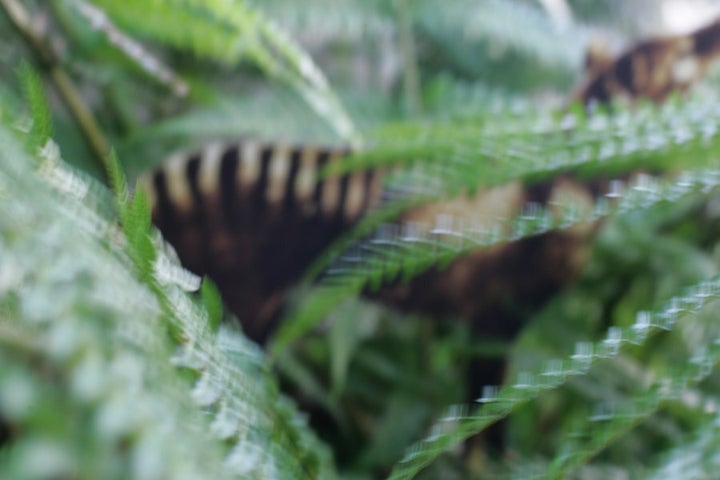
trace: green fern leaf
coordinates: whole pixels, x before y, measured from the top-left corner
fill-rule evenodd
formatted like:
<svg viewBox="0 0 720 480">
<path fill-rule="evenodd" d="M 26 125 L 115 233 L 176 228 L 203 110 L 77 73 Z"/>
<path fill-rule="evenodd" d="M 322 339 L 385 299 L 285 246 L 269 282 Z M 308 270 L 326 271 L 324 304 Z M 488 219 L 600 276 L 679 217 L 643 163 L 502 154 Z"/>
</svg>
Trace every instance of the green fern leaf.
<svg viewBox="0 0 720 480">
<path fill-rule="evenodd" d="M 27 136 L 27 143 L 29 148 L 33 150 L 43 147 L 48 140 L 53 136 L 52 116 L 48 102 L 41 79 L 37 72 L 27 63 L 23 62 L 18 69 L 18 73 L 22 86 L 25 99 L 30 109 L 32 124 Z"/>
<path fill-rule="evenodd" d="M 203 305 L 208 314 L 208 320 L 209 326 L 212 331 L 217 331 L 221 323 L 223 315 L 223 306 L 222 299 L 216 285 L 209 278 L 205 277 L 203 280 L 200 291 Z"/>
</svg>

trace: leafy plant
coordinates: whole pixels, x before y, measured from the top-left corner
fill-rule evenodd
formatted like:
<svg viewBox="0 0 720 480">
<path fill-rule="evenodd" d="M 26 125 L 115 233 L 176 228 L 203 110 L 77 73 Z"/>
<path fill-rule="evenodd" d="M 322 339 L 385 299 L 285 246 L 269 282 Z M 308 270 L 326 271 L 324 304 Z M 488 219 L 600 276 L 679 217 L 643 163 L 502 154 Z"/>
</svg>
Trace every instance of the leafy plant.
<svg viewBox="0 0 720 480">
<path fill-rule="evenodd" d="M 245 478 L 423 477 L 603 478 L 621 472 L 631 477 L 710 476 L 715 470 L 718 340 L 716 299 L 720 294 L 717 263 L 720 101 L 713 93 L 675 99 L 661 107 L 642 105 L 587 112 L 546 100 L 569 90 L 589 31 L 574 24 L 561 33 L 535 2 L 376 2 L 312 0 L 299 4 L 282 0 L 264 2 L 59 0 L 55 2 L 0 1 L 0 88 L 0 361 L 0 475 L 4 478 Z M 182 269 L 150 223 L 149 198 L 125 182 L 160 163 L 175 148 L 251 134 L 265 138 L 366 145 L 339 166 L 344 171 L 369 168 L 393 169 L 385 185 L 389 197 L 310 268 L 266 354 L 244 337 L 232 319 L 224 318 L 216 287 Z M 486 338 L 480 325 L 400 313 L 362 299 L 364 295 L 412 279 L 478 252 L 556 231 L 596 233 L 584 271 L 576 283 L 537 310 L 519 298 L 513 306 L 526 314 L 519 338 Z M 513 183 L 538 187 L 564 176 L 583 181 L 605 179 L 611 190 L 582 207 L 572 197 L 544 206 L 529 204 L 514 215 L 476 226 L 465 213 L 439 217 L 435 225 L 393 224 L 398 212 Z M 485 386 L 481 396 L 468 399 L 479 359 L 495 366 L 508 362 L 505 384 Z M 579 17 L 606 22 L 610 7 L 571 2 Z M 296 405 L 311 412 L 312 429 Z M 512 19 L 523 28 L 497 28 Z M 502 420 L 502 440 L 491 426 Z"/>
</svg>

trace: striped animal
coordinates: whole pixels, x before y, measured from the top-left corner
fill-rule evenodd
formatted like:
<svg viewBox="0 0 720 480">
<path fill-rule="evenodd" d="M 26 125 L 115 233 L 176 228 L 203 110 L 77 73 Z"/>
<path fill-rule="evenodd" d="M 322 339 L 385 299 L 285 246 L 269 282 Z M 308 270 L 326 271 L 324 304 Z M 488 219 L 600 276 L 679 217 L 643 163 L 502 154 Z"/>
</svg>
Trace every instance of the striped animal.
<svg viewBox="0 0 720 480">
<path fill-rule="evenodd" d="M 593 102 L 605 103 L 618 99 L 627 99 L 632 100 L 643 98 L 662 103 L 672 92 L 685 92 L 699 79 L 704 75 L 710 65 L 720 54 L 720 18 L 711 23 L 689 34 L 656 38 L 640 41 L 614 60 L 605 46 L 597 42 L 592 43 L 587 53 L 585 81 L 575 93 L 572 98 L 585 104 Z"/>
<path fill-rule="evenodd" d="M 296 282 L 312 260 L 353 224 L 367 209 L 377 204 L 380 196 L 380 180 L 378 172 L 371 170 L 349 175 L 321 178 L 323 168 L 347 155 L 347 150 L 331 148 L 296 147 L 245 140 L 234 144 L 211 144 L 196 153 L 176 155 L 142 182 L 151 195 L 154 222 L 177 251 L 184 265 L 192 271 L 210 276 L 218 285 L 229 308 L 243 321 L 246 331 L 252 338 L 263 340 L 275 321 L 288 289 Z"/>
<path fill-rule="evenodd" d="M 231 144 L 214 143 L 190 154 L 177 154 L 157 170 L 141 180 L 153 200 L 153 219 L 188 269 L 215 279 L 230 310 L 242 321 L 249 336 L 262 342 L 272 332 L 288 293 L 314 259 L 367 212 L 381 203 L 383 172 L 372 169 L 334 176 L 321 176 L 322 168 L 341 160 L 350 152 L 343 148 L 300 146 L 244 140 Z M 516 332 L 523 318 L 510 306 L 519 298 L 531 305 L 538 305 L 575 276 L 583 260 L 587 230 L 546 234 L 471 254 L 453 262 L 446 269 L 426 272 L 408 284 L 388 286 L 375 295 L 394 305 L 437 315 L 461 316 L 472 322 L 478 330 L 511 336 Z M 602 48 L 590 48 L 585 82 L 573 96 L 584 103 L 605 102 L 621 97 L 663 100 L 674 90 L 685 91 L 707 68 L 720 51 L 720 20 L 687 35 L 642 41 L 615 60 Z M 580 204 L 589 204 L 593 196 L 603 192 L 599 187 L 593 192 L 564 177 L 550 184 L 526 188 L 518 182 L 408 211 L 396 220 L 433 224 L 438 214 L 472 215 L 472 222 L 480 225 L 519 213 L 528 202 L 547 204 L 560 195 L 573 195 Z"/>
<path fill-rule="evenodd" d="M 322 175 L 322 169 L 348 155 L 348 150 L 260 143 L 251 139 L 232 144 L 211 144 L 196 152 L 176 155 L 150 175 L 143 177 L 142 183 L 151 195 L 154 222 L 177 251 L 185 266 L 196 273 L 208 275 L 217 283 L 229 308 L 240 318 L 248 335 L 262 342 L 273 329 L 288 292 L 315 258 L 370 210 L 381 203 L 383 172 L 375 168 L 339 175 Z M 568 249 L 577 244 L 577 235 L 566 233 L 547 235 L 472 254 L 452 263 L 447 269 L 430 271 L 407 284 L 385 287 L 377 296 L 396 306 L 438 315 L 461 316 L 481 325 L 483 330 L 509 334 L 516 331 L 520 318 L 508 318 L 506 303 L 517 297 L 527 298 L 537 303 L 565 283 L 578 269 L 581 255 L 567 255 Z M 566 179 L 559 179 L 552 189 L 526 189 L 518 182 L 478 193 L 412 209 L 400 215 L 398 221 L 433 225 L 440 215 L 458 215 L 478 226 L 491 226 L 499 218 L 508 218 L 521 211 L 528 202 L 548 203 L 561 192 L 573 192 L 589 202 L 588 194 Z M 527 268 L 547 275 L 523 275 Z"/>
</svg>

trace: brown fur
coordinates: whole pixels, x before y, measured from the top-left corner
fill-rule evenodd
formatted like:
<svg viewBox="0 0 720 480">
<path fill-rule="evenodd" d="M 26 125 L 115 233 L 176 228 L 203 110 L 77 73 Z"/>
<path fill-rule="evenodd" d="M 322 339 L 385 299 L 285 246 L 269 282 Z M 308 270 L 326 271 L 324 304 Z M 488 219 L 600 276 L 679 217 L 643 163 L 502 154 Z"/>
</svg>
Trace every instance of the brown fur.
<svg viewBox="0 0 720 480">
<path fill-rule="evenodd" d="M 285 196 L 269 195 L 244 181 L 242 167 L 226 168 L 219 155 L 229 156 L 248 147 L 229 146 L 223 151 L 212 150 L 213 159 L 202 152 L 174 159 L 171 164 L 143 181 L 154 200 L 153 219 L 177 252 L 186 267 L 197 273 L 210 276 L 218 285 L 227 305 L 241 320 L 248 335 L 262 343 L 271 332 L 283 306 L 286 295 L 312 261 L 369 209 L 378 204 L 380 192 L 377 172 L 353 174 L 345 182 L 339 177 L 324 178 L 322 186 L 332 185 L 332 196 L 319 198 L 300 192 L 295 200 L 289 201 Z M 515 331 L 521 320 L 499 320 L 501 312 L 518 300 L 536 304 L 573 278 L 579 269 L 578 248 L 586 231 L 542 236 L 487 250 L 480 250 L 453 262 L 444 270 L 432 269 L 406 285 L 389 285 L 375 296 L 392 305 L 437 316 L 458 316 L 468 319 L 480 329 Z M 397 220 L 432 227 L 439 215 L 451 215 L 476 228 L 488 228 L 519 213 L 528 201 L 552 204 L 563 191 L 589 203 L 587 191 L 567 178 L 548 186 L 542 197 L 533 198 L 518 182 L 412 209 L 402 214 Z M 271 181 L 270 171 L 292 173 L 292 168 L 275 167 L 272 162 L 286 161 L 288 149 L 282 149 L 280 158 L 269 160 L 267 186 Z M 257 182 L 264 183 L 260 171 L 254 168 L 251 174 Z M 302 155 L 318 156 L 318 150 L 303 151 Z M 167 183 L 187 181 L 183 187 Z M 340 159 L 340 152 L 326 157 Z M 341 202 L 343 190 L 347 198 Z"/>
<path fill-rule="evenodd" d="M 672 92 L 683 92 L 689 89 L 706 71 L 708 67 L 720 54 L 720 20 L 716 20 L 708 25 L 689 34 L 657 38 L 641 41 L 610 62 L 607 50 L 596 43 L 591 44 L 588 51 L 586 79 L 573 96 L 574 100 L 587 104 L 594 102 L 604 103 L 623 98 L 633 101 L 642 98 L 662 103 Z"/>
<path fill-rule="evenodd" d="M 235 146 L 213 145 L 194 155 L 178 157 L 145 182 L 154 201 L 153 219 L 188 268 L 198 273 L 207 274 L 216 281 L 228 306 L 241 319 L 249 336 L 262 342 L 272 330 L 288 292 L 312 261 L 381 199 L 379 171 L 319 179 L 320 163 L 339 161 L 348 152 L 336 149 L 271 145 L 244 142 Z M 522 320 L 517 302 L 536 307 L 574 277 L 583 263 L 585 239 L 592 233 L 592 226 L 581 226 L 568 231 L 547 234 L 472 253 L 451 263 L 445 270 L 431 269 L 405 285 L 389 285 L 374 296 L 399 307 L 439 316 L 465 317 L 481 331 L 498 331 L 511 336 Z M 613 61 L 606 48 L 597 42 L 591 46 L 587 61 L 587 81 L 574 97 L 586 103 L 594 100 L 604 102 L 622 96 L 663 101 L 673 90 L 686 90 L 720 53 L 720 20 L 691 34 L 642 41 Z M 561 195 L 570 195 L 580 204 L 590 205 L 592 196 L 600 193 L 565 177 L 527 190 L 518 182 L 403 212 L 397 221 L 433 225 L 440 214 L 461 218 L 468 226 L 489 227 L 500 219 L 514 217 L 529 200 L 550 206 Z M 688 62 L 690 76 L 678 75 L 678 62 Z"/>
</svg>

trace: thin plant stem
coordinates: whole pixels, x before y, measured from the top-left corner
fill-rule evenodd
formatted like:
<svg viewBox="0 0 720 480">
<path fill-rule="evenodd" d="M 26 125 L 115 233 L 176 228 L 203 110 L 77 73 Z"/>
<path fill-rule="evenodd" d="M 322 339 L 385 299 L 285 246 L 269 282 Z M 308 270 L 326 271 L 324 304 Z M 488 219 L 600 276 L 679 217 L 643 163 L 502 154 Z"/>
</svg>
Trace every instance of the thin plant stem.
<svg viewBox="0 0 720 480">
<path fill-rule="evenodd" d="M 395 0 L 394 5 L 398 16 L 400 49 L 403 57 L 403 90 L 406 109 L 408 114 L 414 116 L 421 113 L 422 109 L 420 89 L 420 77 L 417 62 L 417 57 L 415 41 L 412 29 L 412 24 L 408 7 L 405 0 Z"/>
</svg>

